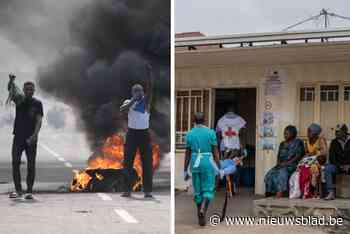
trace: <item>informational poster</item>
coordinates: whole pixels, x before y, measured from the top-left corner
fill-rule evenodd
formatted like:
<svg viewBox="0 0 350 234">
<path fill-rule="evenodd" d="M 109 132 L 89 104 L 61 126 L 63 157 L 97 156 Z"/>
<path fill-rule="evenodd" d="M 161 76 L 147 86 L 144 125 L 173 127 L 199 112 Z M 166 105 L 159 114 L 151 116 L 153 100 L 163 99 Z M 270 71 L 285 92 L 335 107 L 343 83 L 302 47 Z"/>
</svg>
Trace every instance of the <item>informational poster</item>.
<svg viewBox="0 0 350 234">
<path fill-rule="evenodd" d="M 265 78 L 263 82 L 264 98 L 264 103 L 260 126 L 261 126 L 261 141 L 262 149 L 268 151 L 275 150 L 278 144 L 277 139 L 277 130 L 279 129 L 280 115 L 284 85 L 286 81 L 286 76 L 284 72 L 280 69 L 275 69 L 269 68 L 266 73 Z"/>
<path fill-rule="evenodd" d="M 261 129 L 262 143 L 263 150 L 274 150 L 277 143 L 276 140 L 277 136 L 277 132 L 278 125 L 277 127 L 279 117 L 278 113 L 274 112 L 266 111 L 264 111 L 262 115 L 261 125 Z"/>
<path fill-rule="evenodd" d="M 281 96 L 282 86 L 283 83 L 279 76 L 279 73 L 276 71 L 274 71 L 273 74 L 269 74 L 269 75 L 266 79 L 264 84 L 265 88 L 264 91 L 265 96 L 272 96 L 276 97 L 277 96 Z"/>
</svg>

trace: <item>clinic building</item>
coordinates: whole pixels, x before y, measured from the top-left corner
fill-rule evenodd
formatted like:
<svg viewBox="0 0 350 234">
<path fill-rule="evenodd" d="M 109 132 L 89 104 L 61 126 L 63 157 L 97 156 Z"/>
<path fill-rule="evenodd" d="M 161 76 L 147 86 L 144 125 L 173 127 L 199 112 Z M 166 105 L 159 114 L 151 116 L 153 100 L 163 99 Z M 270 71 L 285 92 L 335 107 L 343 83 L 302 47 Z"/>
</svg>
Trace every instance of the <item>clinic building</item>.
<svg viewBox="0 0 350 234">
<path fill-rule="evenodd" d="M 176 156 L 176 188 L 183 189 L 186 185 L 182 179 L 182 175 L 184 155 L 184 137 L 186 133 L 193 125 L 193 114 L 198 111 L 204 111 L 206 118 L 206 123 L 210 128 L 215 128 L 217 121 L 225 112 L 228 106 L 233 105 L 237 113 L 247 121 L 247 140 L 250 153 L 244 166 L 253 178 L 251 186 L 256 194 L 264 194 L 264 176 L 269 169 L 275 165 L 278 147 L 279 143 L 283 140 L 283 128 L 290 124 L 297 126 L 301 138 L 305 139 L 307 126 L 313 122 L 320 123 L 323 128 L 323 133 L 329 141 L 334 137 L 333 127 L 340 122 L 350 124 L 350 29 L 303 31 L 216 36 L 207 37 L 202 35 L 186 37 L 177 36 L 175 43 L 175 58 Z"/>
</svg>

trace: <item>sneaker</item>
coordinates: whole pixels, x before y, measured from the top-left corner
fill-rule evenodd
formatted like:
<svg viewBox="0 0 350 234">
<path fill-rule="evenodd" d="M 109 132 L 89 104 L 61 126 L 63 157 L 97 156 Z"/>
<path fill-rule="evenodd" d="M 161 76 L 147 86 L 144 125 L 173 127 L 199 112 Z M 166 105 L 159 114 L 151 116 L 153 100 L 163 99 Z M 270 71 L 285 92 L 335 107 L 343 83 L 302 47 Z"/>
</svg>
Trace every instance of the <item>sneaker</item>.
<svg viewBox="0 0 350 234">
<path fill-rule="evenodd" d="M 9 194 L 9 198 L 13 199 L 17 198 L 21 198 L 22 197 L 22 193 L 16 192 L 12 192 Z"/>
<path fill-rule="evenodd" d="M 144 198 L 153 198 L 153 195 L 150 193 L 145 193 L 144 196 Z"/>
<path fill-rule="evenodd" d="M 121 195 L 121 197 L 130 197 L 131 195 L 131 193 L 129 192 L 123 192 Z"/>
<path fill-rule="evenodd" d="M 34 198 L 33 194 L 31 193 L 26 193 L 24 197 L 24 199 L 29 200 L 33 200 Z"/>
</svg>

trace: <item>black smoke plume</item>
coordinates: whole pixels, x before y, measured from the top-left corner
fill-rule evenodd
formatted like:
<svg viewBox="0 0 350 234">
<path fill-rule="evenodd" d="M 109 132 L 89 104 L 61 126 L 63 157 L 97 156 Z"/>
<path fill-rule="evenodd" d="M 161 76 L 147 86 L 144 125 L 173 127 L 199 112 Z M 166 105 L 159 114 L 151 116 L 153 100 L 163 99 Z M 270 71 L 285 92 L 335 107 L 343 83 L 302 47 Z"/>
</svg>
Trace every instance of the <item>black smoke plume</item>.
<svg viewBox="0 0 350 234">
<path fill-rule="evenodd" d="M 114 133 L 124 129 L 126 118 L 119 113 L 119 106 L 125 99 L 130 97 L 130 89 L 136 82 L 146 86 L 150 78 L 146 68 L 148 63 L 152 66 L 154 75 L 153 100 L 151 114 L 151 128 L 155 136 L 155 140 L 165 152 L 169 151 L 170 125 L 170 38 L 170 0 L 100 0 L 91 2 L 77 9 L 69 25 L 69 34 L 72 42 L 66 46 L 56 61 L 52 64 L 38 68 L 38 79 L 40 88 L 49 94 L 54 96 L 75 108 L 92 148 L 98 147 L 105 138 Z M 146 93 L 151 91 L 146 89 Z"/>
</svg>

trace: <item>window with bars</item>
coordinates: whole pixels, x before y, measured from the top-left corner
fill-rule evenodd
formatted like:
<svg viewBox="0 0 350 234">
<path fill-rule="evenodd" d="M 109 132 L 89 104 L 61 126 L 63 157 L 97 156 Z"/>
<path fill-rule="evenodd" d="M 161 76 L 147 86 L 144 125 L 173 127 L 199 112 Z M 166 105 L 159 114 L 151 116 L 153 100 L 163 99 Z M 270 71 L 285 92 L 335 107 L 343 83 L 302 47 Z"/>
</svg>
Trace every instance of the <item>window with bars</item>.
<svg viewBox="0 0 350 234">
<path fill-rule="evenodd" d="M 300 99 L 301 102 L 314 101 L 315 99 L 315 88 L 313 87 L 303 87 L 305 88 L 301 88 Z"/>
<path fill-rule="evenodd" d="M 337 124 L 341 122 L 350 123 L 350 86 L 344 86 L 340 85 L 317 85 L 305 87 L 300 87 L 299 125 L 299 132 L 302 137 L 306 137 L 307 133 L 307 127 L 313 122 L 319 122 L 323 129 L 323 133 L 328 140 L 334 138 L 334 132 L 333 128 Z M 343 94 L 343 98 L 339 98 L 342 96 L 339 94 Z M 317 108 L 319 111 L 315 112 Z"/>
<path fill-rule="evenodd" d="M 194 113 L 199 112 L 204 112 L 205 116 L 206 124 L 209 124 L 210 114 L 209 108 L 210 102 L 210 94 L 209 90 L 180 90 L 176 92 L 176 142 L 177 146 L 182 147 L 185 143 L 185 135 L 193 126 L 193 119 Z"/>
<path fill-rule="evenodd" d="M 323 102 L 331 102 L 338 101 L 339 97 L 339 86 L 323 86 L 325 85 L 321 86 L 320 95 L 322 103 Z"/>
<path fill-rule="evenodd" d="M 350 86 L 346 86 L 344 89 L 344 101 L 350 101 Z"/>
</svg>

